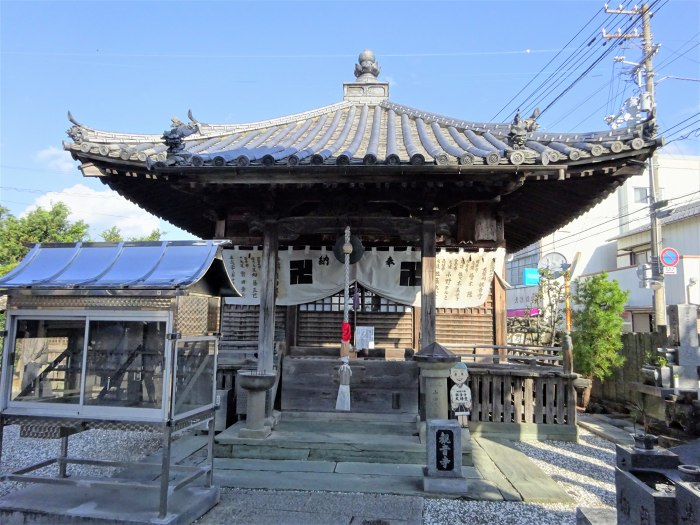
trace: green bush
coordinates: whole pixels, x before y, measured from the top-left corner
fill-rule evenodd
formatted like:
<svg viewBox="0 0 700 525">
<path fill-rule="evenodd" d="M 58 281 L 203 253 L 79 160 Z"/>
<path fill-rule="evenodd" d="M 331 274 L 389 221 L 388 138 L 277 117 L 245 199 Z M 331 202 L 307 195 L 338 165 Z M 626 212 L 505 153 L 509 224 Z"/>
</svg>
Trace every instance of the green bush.
<svg viewBox="0 0 700 525">
<path fill-rule="evenodd" d="M 618 368 L 624 364 L 624 357 L 619 353 L 623 346 L 621 339 L 623 321 L 622 316 L 629 295 L 627 291 L 621 290 L 617 281 L 609 281 L 607 273 L 604 272 L 584 280 L 577 280 L 574 301 L 578 308 L 573 311 L 573 349 L 574 367 L 577 372 L 588 378 L 597 378 L 602 380 L 608 377 Z"/>
</svg>

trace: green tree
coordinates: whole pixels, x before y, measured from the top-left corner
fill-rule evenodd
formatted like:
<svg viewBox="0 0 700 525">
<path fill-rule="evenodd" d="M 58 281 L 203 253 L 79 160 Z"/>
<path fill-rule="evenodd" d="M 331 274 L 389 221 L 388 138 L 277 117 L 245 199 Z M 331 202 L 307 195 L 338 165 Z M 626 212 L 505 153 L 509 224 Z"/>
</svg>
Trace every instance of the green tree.
<svg viewBox="0 0 700 525">
<path fill-rule="evenodd" d="M 14 268 L 27 253 L 32 245 L 41 242 L 77 242 L 89 239 L 89 225 L 82 220 L 74 222 L 69 221 L 70 210 L 63 202 L 53 203 L 51 209 L 37 208 L 23 217 L 17 218 L 10 214 L 8 208 L 0 207 L 0 275 L 4 275 Z"/>
<path fill-rule="evenodd" d="M 107 242 L 120 242 L 125 240 L 120 230 L 117 226 L 114 226 L 104 231 L 99 235 Z M 155 229 L 148 235 L 140 237 L 130 237 L 127 241 L 158 241 L 163 233 L 159 229 Z"/>
<path fill-rule="evenodd" d="M 608 377 L 625 362 L 620 352 L 622 345 L 621 337 L 623 322 L 622 316 L 629 293 L 620 289 L 618 282 L 608 280 L 608 274 L 604 272 L 584 280 L 578 280 L 573 300 L 579 307 L 573 311 L 573 331 L 572 335 L 574 367 L 577 372 L 590 379 L 595 378 L 602 380 Z"/>
</svg>

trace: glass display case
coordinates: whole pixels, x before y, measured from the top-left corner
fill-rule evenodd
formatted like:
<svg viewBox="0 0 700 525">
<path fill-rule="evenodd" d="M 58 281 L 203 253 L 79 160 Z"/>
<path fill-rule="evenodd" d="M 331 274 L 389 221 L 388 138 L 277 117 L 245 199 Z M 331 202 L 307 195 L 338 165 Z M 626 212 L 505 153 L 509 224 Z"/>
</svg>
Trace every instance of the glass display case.
<svg viewBox="0 0 700 525">
<path fill-rule="evenodd" d="M 3 361 L 12 365 L 4 368 L 4 415 L 68 417 L 87 417 L 104 420 L 118 419 L 158 423 L 190 416 L 212 409 L 215 401 L 216 337 L 188 337 L 180 338 L 169 336 L 169 317 L 167 313 L 151 312 L 114 312 L 77 315 L 73 312 L 17 311 L 8 316 L 8 352 Z"/>
<path fill-rule="evenodd" d="M 61 450 L 59 456 L 12 473 L 0 474 L 0 480 L 57 483 L 81 487 L 81 479 L 67 476 L 66 466 L 73 463 L 110 467 L 125 467 L 129 464 L 68 457 L 68 437 L 89 429 L 133 430 L 161 432 L 163 450 L 158 481 L 136 484 L 139 488 L 160 490 L 159 520 L 168 513 L 168 496 L 203 476 L 206 496 L 216 502 L 219 493 L 213 494 L 213 439 L 220 304 L 222 295 L 237 295 L 221 261 L 221 241 L 172 242 L 151 243 L 107 243 L 36 245 L 12 273 L 0 278 L 0 288 L 8 291 L 5 334 L 0 381 L 0 445 L 3 426 L 17 424 L 23 437 L 61 438 Z M 195 428 L 209 429 L 208 460 L 200 465 L 170 465 L 170 449 L 173 436 Z M 108 478 L 90 481 L 91 486 L 106 485 L 114 489 L 135 483 L 129 480 Z M 58 465 L 58 477 L 39 476 L 36 471 L 51 464 Z"/>
</svg>

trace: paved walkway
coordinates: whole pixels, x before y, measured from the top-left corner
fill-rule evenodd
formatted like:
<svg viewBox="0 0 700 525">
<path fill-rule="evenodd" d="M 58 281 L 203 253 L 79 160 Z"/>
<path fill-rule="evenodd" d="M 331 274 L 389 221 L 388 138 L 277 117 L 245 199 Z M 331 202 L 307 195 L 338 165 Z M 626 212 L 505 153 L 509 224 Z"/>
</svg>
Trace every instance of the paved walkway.
<svg viewBox="0 0 700 525">
<path fill-rule="evenodd" d="M 422 522 L 424 498 L 430 496 L 422 491 L 423 467 L 418 464 L 320 460 L 217 458 L 215 462 L 215 484 L 222 488 L 220 502 L 195 523 L 202 525 L 336 524 L 384 525 L 389 524 L 418 524 Z M 463 467 L 463 473 L 468 481 L 467 499 L 494 501 L 518 501 L 538 503 L 571 503 L 570 497 L 548 476 L 506 439 L 472 438 L 472 465 Z M 192 435 L 176 441 L 173 447 L 172 463 L 197 464 L 206 460 L 206 436 Z M 629 433 L 604 418 L 582 415 L 581 425 L 611 441 L 629 439 Z M 157 479 L 158 472 L 150 469 L 135 469 L 129 475 L 136 480 Z M 52 486 L 40 486 L 37 490 L 53 491 Z M 33 498 L 41 503 L 42 499 L 35 494 Z M 149 462 L 159 460 L 156 454 Z M 120 523 L 118 518 L 111 523 Z"/>
</svg>

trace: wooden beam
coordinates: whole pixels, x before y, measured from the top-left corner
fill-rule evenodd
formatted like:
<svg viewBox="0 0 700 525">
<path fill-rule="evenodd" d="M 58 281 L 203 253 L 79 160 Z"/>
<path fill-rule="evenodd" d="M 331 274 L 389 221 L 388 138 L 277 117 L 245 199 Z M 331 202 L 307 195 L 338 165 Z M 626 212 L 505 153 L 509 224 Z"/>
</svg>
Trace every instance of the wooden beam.
<svg viewBox="0 0 700 525">
<path fill-rule="evenodd" d="M 435 283 L 436 257 L 436 223 L 434 219 L 424 219 L 422 227 L 422 247 L 421 260 L 422 264 L 421 283 L 421 348 L 435 342 L 436 332 L 436 299 L 435 292 L 436 288 Z"/>
<path fill-rule="evenodd" d="M 273 220 L 267 220 L 264 225 L 263 232 L 263 249 L 260 281 L 261 285 L 260 290 L 260 314 L 258 344 L 258 359 L 257 370 L 261 373 L 273 373 L 273 365 L 275 320 L 275 285 L 277 281 L 276 268 L 276 262 L 278 247 L 277 222 Z"/>
</svg>

